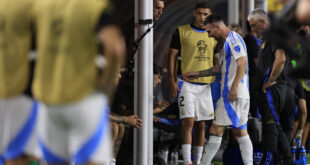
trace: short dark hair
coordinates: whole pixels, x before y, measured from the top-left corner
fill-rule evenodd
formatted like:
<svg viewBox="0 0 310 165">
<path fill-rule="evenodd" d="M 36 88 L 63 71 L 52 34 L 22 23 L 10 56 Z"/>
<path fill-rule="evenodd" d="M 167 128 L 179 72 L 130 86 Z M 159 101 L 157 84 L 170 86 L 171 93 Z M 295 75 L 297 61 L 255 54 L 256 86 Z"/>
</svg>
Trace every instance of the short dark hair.
<svg viewBox="0 0 310 165">
<path fill-rule="evenodd" d="M 200 1 L 196 3 L 195 8 L 195 9 L 202 8 L 211 9 L 211 7 L 209 3 L 207 1 L 203 0 L 204 1 Z"/>
<path fill-rule="evenodd" d="M 223 22 L 223 20 L 221 16 L 216 14 L 211 14 L 210 17 L 209 15 L 205 21 L 205 24 L 210 24 L 218 22 Z"/>
</svg>

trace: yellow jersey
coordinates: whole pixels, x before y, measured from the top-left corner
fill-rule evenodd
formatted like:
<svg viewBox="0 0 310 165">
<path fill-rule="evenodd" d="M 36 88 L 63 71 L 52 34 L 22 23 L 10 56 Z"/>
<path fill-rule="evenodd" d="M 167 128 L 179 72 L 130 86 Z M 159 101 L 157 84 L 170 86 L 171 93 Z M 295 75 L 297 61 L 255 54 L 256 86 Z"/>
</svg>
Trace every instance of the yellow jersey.
<svg viewBox="0 0 310 165">
<path fill-rule="evenodd" d="M 189 72 L 195 71 L 199 71 L 209 69 L 213 67 L 213 60 L 214 50 L 216 46 L 217 42 L 214 38 L 208 36 L 208 34 L 206 31 L 202 31 L 198 29 L 196 29 L 189 24 L 185 25 L 183 25 L 178 27 L 181 48 L 180 52 L 181 60 L 181 70 L 182 74 Z M 215 76 L 211 76 L 209 77 L 202 77 L 192 80 L 191 81 L 191 82 L 198 83 L 211 83 L 215 80 Z"/>
<path fill-rule="evenodd" d="M 0 98 L 7 98 L 17 96 L 25 91 L 29 82 L 30 71 L 30 67 L 29 54 L 31 47 L 31 14 L 32 0 L 0 0 Z"/>
<path fill-rule="evenodd" d="M 61 104 L 78 101 L 94 90 L 97 76 L 97 68 L 95 62 L 96 54 L 97 56 L 96 35 L 95 30 L 100 16 L 109 4 L 106 0 L 40 0 L 36 5 L 34 11 L 35 19 L 35 23 L 37 31 L 37 49 L 38 55 L 34 74 L 33 91 L 35 98 L 47 104 Z"/>
</svg>

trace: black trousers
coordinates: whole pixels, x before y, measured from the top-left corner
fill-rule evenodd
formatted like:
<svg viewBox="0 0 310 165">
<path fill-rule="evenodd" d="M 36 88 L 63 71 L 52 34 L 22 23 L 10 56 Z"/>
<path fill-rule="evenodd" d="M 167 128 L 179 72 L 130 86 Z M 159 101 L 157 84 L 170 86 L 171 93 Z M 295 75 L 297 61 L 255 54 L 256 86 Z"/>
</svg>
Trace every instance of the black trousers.
<svg viewBox="0 0 310 165">
<path fill-rule="evenodd" d="M 260 112 L 262 116 L 262 129 L 263 137 L 262 135 L 263 145 L 263 157 L 260 164 L 272 164 L 273 160 L 273 156 L 274 156 L 277 149 L 282 156 L 284 160 L 284 164 L 289 165 L 293 164 L 292 154 L 290 149 L 290 145 L 288 137 L 283 129 L 288 127 L 287 122 L 289 122 L 292 114 L 287 106 L 290 97 L 287 97 L 286 94 L 291 95 L 287 91 L 288 86 L 281 84 L 276 84 L 271 87 L 267 89 L 267 93 L 259 93 L 258 101 L 258 105 Z"/>
</svg>

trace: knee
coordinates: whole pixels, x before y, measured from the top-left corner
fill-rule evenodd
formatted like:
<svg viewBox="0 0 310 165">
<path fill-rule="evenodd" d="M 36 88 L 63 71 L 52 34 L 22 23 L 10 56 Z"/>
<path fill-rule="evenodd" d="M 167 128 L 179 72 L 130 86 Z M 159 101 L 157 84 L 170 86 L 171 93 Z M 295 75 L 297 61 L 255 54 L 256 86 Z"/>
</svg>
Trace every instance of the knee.
<svg viewBox="0 0 310 165">
<path fill-rule="evenodd" d="M 232 133 L 235 138 L 238 138 L 248 135 L 248 134 L 247 130 L 235 129 L 234 130 L 233 128 Z"/>
<path fill-rule="evenodd" d="M 225 128 L 224 127 L 215 125 L 216 124 L 212 124 L 212 125 L 209 130 L 210 135 L 212 135 L 221 136 L 222 138 Z"/>
</svg>

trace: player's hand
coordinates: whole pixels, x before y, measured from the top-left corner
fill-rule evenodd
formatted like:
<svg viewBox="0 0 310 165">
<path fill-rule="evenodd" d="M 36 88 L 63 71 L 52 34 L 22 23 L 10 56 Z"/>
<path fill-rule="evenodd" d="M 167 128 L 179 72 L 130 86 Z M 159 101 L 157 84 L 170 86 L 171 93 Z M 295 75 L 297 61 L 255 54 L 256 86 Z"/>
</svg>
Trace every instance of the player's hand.
<svg viewBox="0 0 310 165">
<path fill-rule="evenodd" d="M 161 119 L 155 116 L 153 116 L 153 121 L 156 122 L 160 122 L 161 120 Z"/>
<path fill-rule="evenodd" d="M 162 101 L 160 101 L 155 104 L 154 107 L 159 107 L 157 108 L 165 109 L 169 106 L 169 102 L 164 100 Z"/>
<path fill-rule="evenodd" d="M 131 115 L 133 116 L 129 116 L 125 117 L 125 122 L 131 126 L 136 128 L 141 129 L 142 127 L 142 119 L 141 119 L 137 116 L 135 115 Z"/>
<path fill-rule="evenodd" d="M 159 74 L 154 74 L 154 78 L 153 87 L 155 87 L 159 84 L 161 84 L 163 76 Z"/>
<path fill-rule="evenodd" d="M 174 98 L 177 96 L 177 92 L 179 92 L 180 91 L 176 82 L 173 81 L 173 82 L 168 83 L 170 84 L 169 87 L 170 91 L 170 95 Z"/>
<path fill-rule="evenodd" d="M 194 79 L 199 78 L 199 72 L 188 72 L 184 74 L 183 77 L 184 81 L 189 81 Z"/>
<path fill-rule="evenodd" d="M 277 82 L 274 81 L 274 82 L 267 81 L 264 85 L 263 83 L 262 91 L 265 93 L 266 93 L 266 89 L 277 83 Z"/>
<path fill-rule="evenodd" d="M 155 105 L 154 103 L 154 108 L 153 113 L 155 114 L 160 113 L 164 110 L 169 106 L 169 102 L 165 101 L 161 101 L 157 102 Z"/>
<path fill-rule="evenodd" d="M 232 102 L 237 100 L 237 88 L 232 86 L 230 89 L 229 96 L 228 94 L 228 99 L 231 103 Z"/>
<path fill-rule="evenodd" d="M 295 137 L 295 139 L 300 139 L 301 140 L 302 139 L 302 135 L 303 131 L 302 129 L 298 129 L 296 132 Z"/>
</svg>

